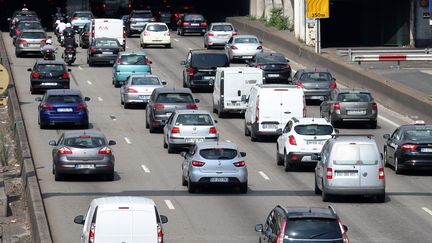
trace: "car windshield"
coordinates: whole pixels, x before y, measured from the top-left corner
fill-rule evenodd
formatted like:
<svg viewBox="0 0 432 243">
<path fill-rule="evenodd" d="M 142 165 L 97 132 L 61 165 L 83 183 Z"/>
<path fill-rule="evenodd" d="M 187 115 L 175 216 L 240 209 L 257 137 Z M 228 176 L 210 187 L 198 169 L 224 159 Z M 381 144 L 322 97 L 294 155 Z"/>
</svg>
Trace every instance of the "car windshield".
<svg viewBox="0 0 432 243">
<path fill-rule="evenodd" d="M 337 98 L 338 101 L 347 102 L 368 102 L 372 101 L 372 98 L 370 94 L 368 93 L 340 93 Z"/>
<path fill-rule="evenodd" d="M 133 14 L 132 18 L 151 18 L 154 16 L 150 13 L 137 13 Z"/>
<path fill-rule="evenodd" d="M 23 32 L 20 37 L 20 38 L 33 39 L 46 39 L 47 37 L 45 33 L 43 32 Z"/>
<path fill-rule="evenodd" d="M 147 65 L 146 56 L 144 55 L 122 55 L 121 58 L 121 64 L 124 65 Z"/>
<path fill-rule="evenodd" d="M 81 103 L 82 101 L 81 97 L 77 95 L 51 95 L 47 97 L 46 102 L 49 103 L 59 104 L 68 103 Z"/>
<path fill-rule="evenodd" d="M 213 125 L 213 122 L 211 117 L 207 114 L 179 114 L 175 122 L 175 125 L 182 125 L 201 126 L 209 126 Z"/>
<path fill-rule="evenodd" d="M 333 127 L 329 125 L 296 125 L 294 129 L 296 133 L 297 133 L 301 135 L 331 135 L 333 131 Z"/>
<path fill-rule="evenodd" d="M 41 64 L 36 66 L 35 71 L 44 73 L 47 72 L 64 72 L 65 70 L 64 66 L 60 64 Z"/>
<path fill-rule="evenodd" d="M 256 58 L 257 63 L 262 64 L 287 64 L 288 62 L 284 56 L 282 55 L 259 55 L 261 56 L 257 56 Z"/>
<path fill-rule="evenodd" d="M 201 15 L 187 15 L 184 17 L 184 21 L 204 21 L 204 17 Z"/>
<path fill-rule="evenodd" d="M 233 159 L 238 155 L 238 151 L 234 149 L 222 148 L 211 148 L 207 149 L 203 149 L 199 151 L 200 156 L 206 159 L 211 160 L 229 160 Z"/>
<path fill-rule="evenodd" d="M 201 54 L 196 54 L 192 56 L 192 66 L 196 68 L 208 68 L 225 67 L 229 66 L 229 62 L 227 57 L 225 53 L 199 53 Z"/>
<path fill-rule="evenodd" d="M 333 163 L 337 165 L 377 165 L 379 157 L 377 157 L 378 151 L 377 147 L 371 144 L 357 144 L 353 142 L 349 144 L 336 144 L 334 149 L 333 156 Z"/>
<path fill-rule="evenodd" d="M 155 77 L 133 77 L 132 80 L 131 84 L 134 85 L 159 85 L 161 84 L 159 78 Z"/>
<path fill-rule="evenodd" d="M 213 25 L 212 30 L 213 31 L 233 31 L 233 27 L 230 25 Z"/>
<path fill-rule="evenodd" d="M 404 132 L 404 138 L 405 140 L 418 141 L 432 141 L 432 128 L 420 127 L 416 127 L 416 128 L 412 130 L 408 130 Z"/>
<path fill-rule="evenodd" d="M 330 73 L 326 72 L 310 72 L 306 73 L 303 73 L 300 78 L 300 81 L 303 82 L 322 82 L 320 81 L 327 82 L 332 81 L 332 77 Z"/>
<path fill-rule="evenodd" d="M 35 15 L 24 15 L 22 16 L 18 16 L 16 17 L 18 21 L 33 20 L 37 21 L 38 19 L 39 18 Z"/>
<path fill-rule="evenodd" d="M 107 40 L 102 39 L 102 40 L 100 39 L 98 40 L 96 40 L 94 46 L 97 47 L 120 47 L 120 45 L 118 41 L 116 40 L 111 40 L 105 39 Z"/>
<path fill-rule="evenodd" d="M 191 94 L 185 93 L 161 93 L 157 98 L 156 102 L 159 103 L 194 103 L 194 101 Z"/>
<path fill-rule="evenodd" d="M 92 137 L 84 135 L 85 136 L 74 137 L 70 138 L 66 138 L 64 144 L 66 146 L 77 148 L 93 148 L 100 147 L 105 145 L 105 139 L 100 137 Z"/>
<path fill-rule="evenodd" d="M 76 13 L 72 16 L 75 17 L 82 18 L 86 18 L 90 19 L 92 18 L 92 14 L 90 13 Z"/>
<path fill-rule="evenodd" d="M 19 22 L 17 26 L 18 29 L 43 29 L 42 25 L 38 22 Z"/>
<path fill-rule="evenodd" d="M 166 25 L 158 24 L 151 24 L 153 25 L 149 25 L 146 29 L 147 31 L 162 32 L 163 32 L 168 30 Z"/>
<path fill-rule="evenodd" d="M 305 218 L 289 218 L 285 229 L 285 233 L 284 242 L 292 242 L 289 240 L 308 240 L 308 242 L 313 239 L 317 240 L 332 239 L 342 239 L 341 231 L 338 223 L 336 219 Z"/>
<path fill-rule="evenodd" d="M 247 44 L 252 43 L 254 44 L 259 43 L 258 39 L 256 38 L 251 38 L 243 37 L 241 38 L 236 38 L 235 41 L 236 44 Z"/>
</svg>

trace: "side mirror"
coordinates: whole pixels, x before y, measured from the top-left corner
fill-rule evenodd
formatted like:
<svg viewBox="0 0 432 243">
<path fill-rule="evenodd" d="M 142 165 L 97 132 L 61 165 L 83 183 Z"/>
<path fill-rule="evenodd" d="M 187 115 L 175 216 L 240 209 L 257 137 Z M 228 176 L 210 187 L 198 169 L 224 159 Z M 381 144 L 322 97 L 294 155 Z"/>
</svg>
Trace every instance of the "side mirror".
<svg viewBox="0 0 432 243">
<path fill-rule="evenodd" d="M 385 134 L 384 133 L 383 138 L 386 140 L 390 139 L 390 134 Z"/>
<path fill-rule="evenodd" d="M 348 231 L 348 227 L 345 225 L 343 225 L 343 228 L 346 233 Z"/>
<path fill-rule="evenodd" d="M 28 68 L 27 71 L 31 72 L 33 70 L 30 68 Z"/>
<path fill-rule="evenodd" d="M 289 64 L 290 60 L 286 58 L 286 60 Z"/>
<path fill-rule="evenodd" d="M 162 85 L 166 86 L 167 84 L 167 82 L 163 80 L 161 81 Z"/>
<path fill-rule="evenodd" d="M 184 158 L 186 158 L 186 154 L 188 154 L 184 151 L 182 151 L 181 153 L 180 151 L 180 156 Z"/>
<path fill-rule="evenodd" d="M 263 225 L 261 224 L 257 224 L 255 227 L 255 231 L 258 232 L 263 232 Z"/>
<path fill-rule="evenodd" d="M 200 103 L 200 100 L 198 99 L 194 99 L 195 103 Z"/>
<path fill-rule="evenodd" d="M 279 129 L 276 130 L 276 134 L 278 135 L 282 135 L 283 131 L 280 127 Z"/>
<path fill-rule="evenodd" d="M 66 70 L 69 72 L 73 71 L 69 68 L 69 69 Z"/>
<path fill-rule="evenodd" d="M 336 78 L 332 78 L 332 81 L 336 81 Z"/>
<path fill-rule="evenodd" d="M 51 146 L 56 146 L 57 144 L 55 140 L 50 140 L 48 144 Z"/>
<path fill-rule="evenodd" d="M 261 44 L 263 44 L 263 41 L 261 40 L 258 42 Z"/>
<path fill-rule="evenodd" d="M 41 97 L 37 97 L 36 96 L 35 101 L 41 102 L 42 100 L 42 98 Z"/>
<path fill-rule="evenodd" d="M 74 218 L 74 223 L 77 224 L 82 224 L 82 226 L 85 222 L 84 216 L 83 215 L 79 215 Z"/>
<path fill-rule="evenodd" d="M 152 64 L 153 63 L 150 59 L 149 63 Z"/>
<path fill-rule="evenodd" d="M 241 90 L 238 90 L 237 93 L 238 96 L 241 96 Z"/>
<path fill-rule="evenodd" d="M 217 122 L 218 124 L 218 120 L 214 120 L 215 125 Z"/>
<path fill-rule="evenodd" d="M 160 217 L 162 224 L 164 224 L 168 222 L 168 218 L 164 215 L 160 215 Z"/>
<path fill-rule="evenodd" d="M 180 63 L 180 65 L 186 65 L 187 62 L 184 60 L 183 59 Z"/>
<path fill-rule="evenodd" d="M 321 160 L 321 156 L 316 154 L 312 154 L 314 155 L 311 155 L 311 160 L 317 161 Z"/>
<path fill-rule="evenodd" d="M 89 101 L 92 100 L 88 97 L 85 97 L 84 100 L 85 101 Z"/>
<path fill-rule="evenodd" d="M 246 95 L 242 95 L 241 98 L 241 102 L 247 102 L 246 99 L 247 101 Z"/>
<path fill-rule="evenodd" d="M 111 139 L 108 143 L 109 147 L 110 146 L 116 145 L 116 141 L 112 140 Z"/>
<path fill-rule="evenodd" d="M 247 153 L 246 155 L 246 152 L 240 152 L 240 154 L 242 157 L 246 157 Z"/>
<path fill-rule="evenodd" d="M 338 131 L 340 130 L 335 128 L 334 131 L 336 134 L 339 134 L 340 131 Z"/>
</svg>

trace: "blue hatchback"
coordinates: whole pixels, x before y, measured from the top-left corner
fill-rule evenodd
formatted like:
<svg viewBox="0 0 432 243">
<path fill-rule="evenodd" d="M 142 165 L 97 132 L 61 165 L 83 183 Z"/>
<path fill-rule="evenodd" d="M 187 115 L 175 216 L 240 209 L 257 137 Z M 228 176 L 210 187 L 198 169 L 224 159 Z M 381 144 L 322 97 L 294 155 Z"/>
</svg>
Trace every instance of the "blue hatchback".
<svg viewBox="0 0 432 243">
<path fill-rule="evenodd" d="M 41 102 L 38 107 L 39 115 L 38 121 L 41 129 L 48 127 L 49 125 L 64 124 L 69 124 L 78 125 L 85 129 L 87 129 L 89 125 L 88 112 L 86 101 L 91 99 L 87 97 L 83 98 L 81 92 L 76 89 L 57 89 L 55 90 L 48 90 L 43 97 L 38 97 L 34 100 Z"/>
<path fill-rule="evenodd" d="M 151 74 L 151 68 L 150 64 L 152 63 L 144 52 L 121 52 L 118 56 L 117 60 L 113 67 L 113 84 L 115 87 L 119 87 L 123 85 L 130 75 L 135 74 Z"/>
</svg>

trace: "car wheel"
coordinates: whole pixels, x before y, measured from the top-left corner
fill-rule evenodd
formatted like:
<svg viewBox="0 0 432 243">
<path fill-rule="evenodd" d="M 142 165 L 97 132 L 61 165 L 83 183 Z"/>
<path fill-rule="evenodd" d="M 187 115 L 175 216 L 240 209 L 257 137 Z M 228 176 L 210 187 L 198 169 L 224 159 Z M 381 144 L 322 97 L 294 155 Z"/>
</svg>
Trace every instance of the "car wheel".
<svg viewBox="0 0 432 243">
<path fill-rule="evenodd" d="M 21 54 L 19 52 L 15 52 L 15 56 L 17 57 L 21 57 Z"/>
<path fill-rule="evenodd" d="M 173 147 L 171 147 L 173 146 L 168 143 L 167 144 L 167 149 L 169 154 L 175 153 L 175 151 Z"/>
<path fill-rule="evenodd" d="M 223 109 L 220 103 L 219 102 L 218 109 L 218 118 L 225 118 L 226 117 L 226 113 L 222 111 L 224 110 Z"/>
<path fill-rule="evenodd" d="M 250 136 L 251 135 L 249 129 L 247 128 L 246 121 L 244 124 L 244 135 L 246 136 Z"/>
<path fill-rule="evenodd" d="M 55 171 L 54 177 L 55 181 L 62 181 L 63 179 L 63 177 L 59 172 Z"/>
<path fill-rule="evenodd" d="M 30 87 L 30 91 L 32 95 L 37 93 L 35 89 L 34 89 L 32 85 Z"/>
<path fill-rule="evenodd" d="M 384 163 L 384 167 L 389 167 L 389 165 L 387 157 L 387 153 L 386 149 L 384 149 L 384 153 L 383 157 Z"/>
<path fill-rule="evenodd" d="M 171 44 L 166 44 L 165 47 L 167 48 L 171 48 Z"/>
<path fill-rule="evenodd" d="M 323 113 L 322 114 L 322 110 L 320 106 L 320 117 L 323 118 L 325 117 Z"/>
<path fill-rule="evenodd" d="M 146 122 L 145 120 L 146 127 L 148 130 L 150 126 L 149 125 L 148 117 L 147 116 L 147 111 L 146 114 L 146 120 L 145 118 Z"/>
<path fill-rule="evenodd" d="M 276 162 L 278 166 L 284 165 L 282 164 L 284 163 L 283 159 L 279 153 L 279 149 L 277 145 L 276 150 Z"/>
<path fill-rule="evenodd" d="M 115 88 L 119 88 L 120 87 L 120 83 L 118 81 L 114 81 L 114 86 Z"/>
<path fill-rule="evenodd" d="M 129 108 L 129 104 L 125 102 L 123 102 L 123 105 L 124 109 L 128 109 Z"/>
<path fill-rule="evenodd" d="M 369 123 L 369 128 L 372 129 L 376 129 L 377 127 L 377 121 L 374 121 Z"/>
<path fill-rule="evenodd" d="M 258 141 L 258 138 L 253 129 L 254 128 L 251 128 L 250 133 L 250 135 L 251 141 L 255 142 Z"/>
<path fill-rule="evenodd" d="M 183 79 L 183 88 L 187 88 L 187 86 L 184 76 Z"/>
<path fill-rule="evenodd" d="M 120 103 L 122 104 L 120 105 L 124 105 L 124 102 L 122 98 Z"/>
<path fill-rule="evenodd" d="M 189 177 L 187 184 L 188 188 L 188 192 L 190 193 L 194 193 L 196 192 L 197 186 L 189 180 L 191 179 Z"/>
<path fill-rule="evenodd" d="M 394 159 L 394 168 L 395 174 L 402 174 L 403 172 L 401 168 L 400 169 L 399 164 L 397 156 L 395 154 Z"/>
<path fill-rule="evenodd" d="M 292 168 L 290 160 L 289 160 L 287 155 L 285 150 L 284 152 L 284 168 L 286 172 L 291 171 Z"/>
<path fill-rule="evenodd" d="M 384 203 L 385 201 L 385 193 L 381 194 L 377 195 L 376 194 L 375 199 L 377 203 Z"/>
<path fill-rule="evenodd" d="M 168 148 L 168 146 L 164 135 L 163 144 L 163 148 L 166 148 L 164 149 Z"/>
<path fill-rule="evenodd" d="M 246 194 L 248 190 L 248 182 L 244 182 L 246 183 L 242 183 L 239 187 L 239 192 L 243 194 Z"/>
<path fill-rule="evenodd" d="M 217 110 L 215 105 L 214 98 L 212 98 L 212 109 L 213 113 L 217 114 Z"/>
<path fill-rule="evenodd" d="M 327 193 L 324 191 L 324 183 L 322 183 L 323 187 L 322 192 L 321 190 L 322 201 L 325 202 L 329 202 L 331 198 L 331 196 Z"/>
<path fill-rule="evenodd" d="M 52 174 L 56 175 L 55 174 L 55 166 L 53 162 L 52 169 Z"/>
<path fill-rule="evenodd" d="M 143 43 L 142 46 L 142 48 L 146 48 L 147 46 L 147 45 Z"/>
<path fill-rule="evenodd" d="M 339 128 L 340 126 L 340 122 L 338 121 L 331 121 L 332 126 L 335 128 Z"/>
<path fill-rule="evenodd" d="M 317 176 L 313 176 L 315 177 L 315 185 L 314 192 L 317 196 L 318 195 L 322 193 L 317 184 L 316 177 Z"/>
<path fill-rule="evenodd" d="M 40 129 L 46 129 L 47 127 L 47 125 L 40 123 L 39 125 Z"/>
<path fill-rule="evenodd" d="M 187 186 L 188 184 L 188 183 L 185 179 L 183 173 L 182 175 L 182 180 L 181 178 L 182 184 L 182 186 Z"/>
<path fill-rule="evenodd" d="M 88 122 L 81 125 L 81 129 L 89 129 L 89 123 Z"/>
</svg>

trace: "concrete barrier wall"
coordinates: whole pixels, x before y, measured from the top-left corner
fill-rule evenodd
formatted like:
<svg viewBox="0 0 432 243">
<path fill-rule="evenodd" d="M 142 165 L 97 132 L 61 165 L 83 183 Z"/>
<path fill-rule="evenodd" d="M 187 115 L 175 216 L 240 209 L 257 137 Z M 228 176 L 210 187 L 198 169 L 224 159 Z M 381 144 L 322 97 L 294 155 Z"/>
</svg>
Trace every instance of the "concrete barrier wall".
<svg viewBox="0 0 432 243">
<path fill-rule="evenodd" d="M 311 66 L 320 66 L 325 67 L 332 71 L 338 78 L 338 82 L 350 87 L 363 87 L 369 89 L 373 94 L 376 100 L 383 105 L 402 114 L 409 116 L 417 116 L 422 119 L 432 121 L 432 99 L 423 93 L 392 80 L 387 79 L 358 66 L 348 64 L 329 55 L 324 54 L 320 55 L 316 54 L 312 48 L 303 45 L 294 38 L 283 32 L 277 31 L 276 29 L 266 27 L 257 21 L 251 21 L 244 17 L 231 17 L 226 20 L 230 22 L 241 32 L 245 32 L 249 34 L 253 34 L 260 38 L 264 43 L 264 45 L 270 46 L 275 50 L 288 52 L 291 57 L 295 57 L 295 61 Z"/>
</svg>

